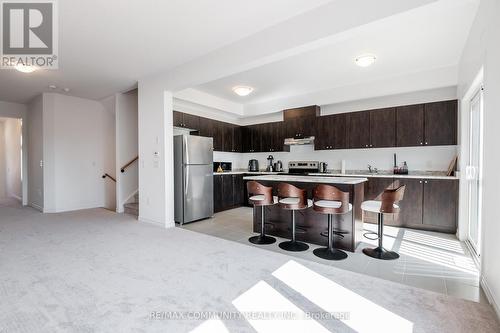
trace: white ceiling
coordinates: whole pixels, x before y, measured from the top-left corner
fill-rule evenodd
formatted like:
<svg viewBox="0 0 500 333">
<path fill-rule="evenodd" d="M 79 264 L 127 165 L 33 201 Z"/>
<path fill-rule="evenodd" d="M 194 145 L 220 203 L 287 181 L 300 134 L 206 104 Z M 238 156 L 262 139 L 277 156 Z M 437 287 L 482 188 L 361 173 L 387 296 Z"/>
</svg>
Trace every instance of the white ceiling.
<svg viewBox="0 0 500 333">
<path fill-rule="evenodd" d="M 100 99 L 121 91 L 134 87 L 138 79 L 155 72 L 167 70 L 212 51 L 326 3 L 329 0 L 281 0 L 265 1 L 224 0 L 210 1 L 178 0 L 161 1 L 147 0 L 136 1 L 112 0 L 59 0 L 59 70 L 41 70 L 31 74 L 25 74 L 12 70 L 0 70 L 0 100 L 24 103 L 43 91 L 47 91 L 49 84 L 70 88 L 72 95 L 94 99 Z"/>
<path fill-rule="evenodd" d="M 400 14 L 391 16 L 350 30 L 340 34 L 329 44 L 301 54 L 198 86 L 197 90 L 226 99 L 232 102 L 241 103 L 255 111 L 255 104 L 270 105 L 269 101 L 284 99 L 294 96 L 330 89 L 335 87 L 352 86 L 354 90 L 356 85 L 384 80 L 393 77 L 401 77 L 457 66 L 477 9 L 478 1 L 472 0 L 442 0 Z M 375 53 L 378 59 L 373 66 L 366 68 L 357 67 L 354 62 L 355 57 L 364 53 Z M 237 85 L 248 85 L 254 87 L 255 91 L 247 97 L 240 97 L 233 93 L 231 88 Z M 457 84 L 448 80 L 444 85 Z"/>
</svg>

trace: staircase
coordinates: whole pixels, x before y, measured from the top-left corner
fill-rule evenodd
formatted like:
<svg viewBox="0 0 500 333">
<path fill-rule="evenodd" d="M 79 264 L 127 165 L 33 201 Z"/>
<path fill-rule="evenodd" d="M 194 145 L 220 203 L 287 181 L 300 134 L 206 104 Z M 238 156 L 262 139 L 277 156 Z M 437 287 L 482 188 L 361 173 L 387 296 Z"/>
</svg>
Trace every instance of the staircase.
<svg viewBox="0 0 500 333">
<path fill-rule="evenodd" d="M 138 217 L 139 213 L 139 195 L 137 192 L 132 199 L 128 203 L 124 204 L 124 213 Z"/>
</svg>

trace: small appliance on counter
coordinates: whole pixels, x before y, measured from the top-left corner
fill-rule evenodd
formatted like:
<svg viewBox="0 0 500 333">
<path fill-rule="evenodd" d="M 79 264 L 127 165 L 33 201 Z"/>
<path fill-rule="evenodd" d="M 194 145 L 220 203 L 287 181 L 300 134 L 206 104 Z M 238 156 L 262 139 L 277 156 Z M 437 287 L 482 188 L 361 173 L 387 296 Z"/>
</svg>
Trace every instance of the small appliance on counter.
<svg viewBox="0 0 500 333">
<path fill-rule="evenodd" d="M 302 175 L 306 175 L 310 173 L 318 173 L 319 171 L 319 162 L 315 161 L 290 161 L 288 164 L 288 173 L 291 174 Z"/>
<path fill-rule="evenodd" d="M 408 170 L 408 166 L 406 161 L 404 161 L 402 166 L 400 167 L 398 167 L 397 163 L 396 154 L 394 154 L 394 161 L 393 174 L 403 175 L 407 175 L 409 171 Z"/>
<path fill-rule="evenodd" d="M 270 172 L 273 172 L 274 171 L 273 160 L 274 162 L 274 157 L 271 155 L 269 155 L 267 159 L 268 160 L 268 164 L 266 170 L 266 171 Z"/>
<path fill-rule="evenodd" d="M 322 173 L 327 173 L 328 171 L 327 172 L 328 164 L 325 162 L 320 162 L 319 165 L 319 172 Z"/>
<path fill-rule="evenodd" d="M 232 163 L 230 162 L 213 162 L 213 172 L 225 172 L 232 171 Z"/>
<path fill-rule="evenodd" d="M 274 171 L 277 172 L 283 172 L 283 165 L 281 161 L 282 160 L 278 160 L 278 161 L 274 163 Z"/>
<path fill-rule="evenodd" d="M 251 172 L 258 172 L 259 170 L 259 164 L 258 160 L 254 159 L 250 159 L 248 165 L 248 171 Z"/>
</svg>

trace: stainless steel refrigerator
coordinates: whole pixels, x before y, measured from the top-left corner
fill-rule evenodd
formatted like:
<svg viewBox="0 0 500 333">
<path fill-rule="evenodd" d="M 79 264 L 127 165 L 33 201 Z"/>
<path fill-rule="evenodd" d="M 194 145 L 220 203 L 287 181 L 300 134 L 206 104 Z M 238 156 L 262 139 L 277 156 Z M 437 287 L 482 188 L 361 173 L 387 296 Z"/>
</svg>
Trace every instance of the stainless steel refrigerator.
<svg viewBox="0 0 500 333">
<path fill-rule="evenodd" d="M 174 137 L 174 177 L 175 203 L 175 221 L 181 224 L 188 223 L 213 216 L 213 139 L 205 137 L 185 135 L 179 135 Z"/>
</svg>

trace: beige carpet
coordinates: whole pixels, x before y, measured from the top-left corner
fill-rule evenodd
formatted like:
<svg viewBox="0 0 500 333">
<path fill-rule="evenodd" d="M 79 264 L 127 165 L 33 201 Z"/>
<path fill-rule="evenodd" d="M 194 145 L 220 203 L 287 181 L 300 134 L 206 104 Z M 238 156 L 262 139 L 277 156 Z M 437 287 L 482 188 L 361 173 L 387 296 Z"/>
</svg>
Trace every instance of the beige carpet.
<svg viewBox="0 0 500 333">
<path fill-rule="evenodd" d="M 0 332 L 188 332 L 197 328 L 199 332 L 262 332 L 295 331 L 305 332 L 500 332 L 499 326 L 489 306 L 454 298 L 248 246 L 177 228 L 167 230 L 151 225 L 138 223 L 130 217 L 99 209 L 60 214 L 44 215 L 30 209 L 0 203 Z M 314 319 L 301 319 L 306 313 Z"/>
</svg>

